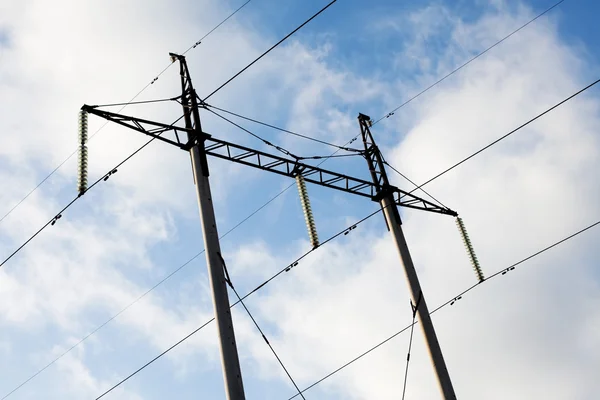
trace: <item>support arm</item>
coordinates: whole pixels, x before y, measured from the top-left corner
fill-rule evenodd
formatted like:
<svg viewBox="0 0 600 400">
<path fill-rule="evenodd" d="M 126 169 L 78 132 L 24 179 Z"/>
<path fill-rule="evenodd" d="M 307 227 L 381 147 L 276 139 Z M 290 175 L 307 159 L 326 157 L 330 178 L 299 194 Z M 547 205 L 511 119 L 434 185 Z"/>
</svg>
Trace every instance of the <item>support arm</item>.
<svg viewBox="0 0 600 400">
<path fill-rule="evenodd" d="M 127 127 L 175 146 L 183 150 L 188 151 L 197 143 L 204 141 L 204 151 L 206 155 L 238 163 L 292 178 L 301 173 L 308 182 L 368 198 L 379 202 L 385 185 L 386 192 L 394 195 L 396 204 L 400 206 L 454 216 L 458 215 L 455 211 L 437 205 L 415 195 L 383 182 L 380 173 L 375 171 L 376 180 L 371 182 L 283 157 L 218 139 L 194 127 L 192 115 L 184 118 L 190 118 L 190 128 L 166 124 L 100 110 L 92 106 L 83 105 L 82 109 L 101 117 Z M 175 136 L 174 140 L 161 136 L 167 131 L 173 131 Z M 197 109 L 198 105 L 190 107 L 188 102 L 184 102 L 184 109 Z M 189 135 L 189 140 L 181 140 L 180 133 L 185 133 Z M 370 158 L 375 158 L 376 154 L 371 151 L 365 155 Z M 182 84 L 188 85 L 187 79 L 182 79 Z M 192 101 L 193 97 L 187 100 Z"/>
</svg>

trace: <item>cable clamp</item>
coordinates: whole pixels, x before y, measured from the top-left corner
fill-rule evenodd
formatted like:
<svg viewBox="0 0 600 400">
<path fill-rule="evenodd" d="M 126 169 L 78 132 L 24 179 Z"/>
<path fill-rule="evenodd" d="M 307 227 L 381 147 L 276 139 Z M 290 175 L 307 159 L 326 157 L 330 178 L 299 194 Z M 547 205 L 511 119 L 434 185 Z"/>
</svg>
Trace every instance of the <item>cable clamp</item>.
<svg viewBox="0 0 600 400">
<path fill-rule="evenodd" d="M 294 262 L 292 265 L 288 266 L 285 270 L 285 272 L 289 272 L 292 268 L 298 265 L 298 262 Z"/>
<path fill-rule="evenodd" d="M 115 174 L 118 170 L 116 168 L 114 169 L 107 174 L 103 179 L 103 181 L 107 181 L 111 175 Z"/>
<path fill-rule="evenodd" d="M 354 228 L 355 230 L 357 226 L 355 225 L 354 225 L 349 228 L 348 229 L 348 230 L 344 232 L 344 235 L 346 235 L 350 233 L 350 230 L 351 232 Z"/>
<path fill-rule="evenodd" d="M 463 298 L 461 297 L 463 296 L 458 296 L 454 298 L 450 303 L 450 305 L 452 305 L 457 301 Z"/>
<path fill-rule="evenodd" d="M 504 275 L 508 272 L 513 270 L 516 268 L 513 266 L 511 267 L 509 267 L 502 272 L 502 275 Z"/>
<path fill-rule="evenodd" d="M 53 226 L 62 216 L 63 215 L 59 214 L 55 216 L 52 220 L 50 224 L 51 225 Z"/>
<path fill-rule="evenodd" d="M 220 252 L 217 252 L 217 254 L 220 258 L 221 259 L 224 272 L 225 276 L 225 282 L 230 286 L 232 290 L 235 290 L 231 281 L 226 265 L 225 261 Z"/>
</svg>

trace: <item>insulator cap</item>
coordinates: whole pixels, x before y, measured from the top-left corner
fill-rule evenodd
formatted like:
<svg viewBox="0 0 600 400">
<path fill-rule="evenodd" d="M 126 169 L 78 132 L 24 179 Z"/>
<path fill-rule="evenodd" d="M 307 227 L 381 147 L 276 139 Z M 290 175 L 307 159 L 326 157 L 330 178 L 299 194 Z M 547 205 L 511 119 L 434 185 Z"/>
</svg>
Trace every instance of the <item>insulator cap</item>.
<svg viewBox="0 0 600 400">
<path fill-rule="evenodd" d="M 463 220 L 459 217 L 456 217 L 456 223 L 458 228 L 461 236 L 465 245 L 466 250 L 474 269 L 476 275 L 479 281 L 480 282 L 484 282 L 485 278 L 471 242 L 465 227 Z"/>
<path fill-rule="evenodd" d="M 296 175 L 296 181 L 303 210 L 308 231 L 309 239 L 313 248 L 319 247 L 319 242 L 314 217 L 312 212 L 305 181 L 301 175 Z"/>
<path fill-rule="evenodd" d="M 78 184 L 77 189 L 80 196 L 84 194 L 87 189 L 88 181 L 88 150 L 86 144 L 88 140 L 88 113 L 83 110 L 79 112 L 78 125 L 78 140 L 79 144 L 78 155 Z"/>
</svg>

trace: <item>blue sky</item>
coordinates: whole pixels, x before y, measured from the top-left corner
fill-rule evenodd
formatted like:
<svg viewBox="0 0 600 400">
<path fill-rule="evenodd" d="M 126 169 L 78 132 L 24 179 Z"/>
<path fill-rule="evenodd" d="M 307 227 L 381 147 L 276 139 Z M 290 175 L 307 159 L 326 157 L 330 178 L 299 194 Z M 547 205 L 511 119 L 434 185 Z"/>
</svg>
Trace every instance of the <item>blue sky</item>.
<svg viewBox="0 0 600 400">
<path fill-rule="evenodd" d="M 188 155 L 163 143 L 153 143 L 105 182 L 95 187 L 0 270 L 0 395 L 5 395 L 204 248 Z M 374 2 L 340 1 L 209 100 L 211 104 L 341 145 L 360 132 L 355 117 L 360 112 L 379 118 L 552 4 L 546 1 Z M 94 3 L 8 0 L 0 8 L 0 216 L 4 214 L 75 149 L 79 106 L 128 101 L 168 64 L 168 52 L 185 50 L 243 2 L 138 1 Z M 436 313 L 433 319 L 459 398 L 593 399 L 600 389 L 595 375 L 600 365 L 600 283 L 597 268 L 599 231 L 593 229 L 469 293 L 459 302 Z M 600 49 L 592 2 L 568 1 L 374 127 L 373 132 L 388 161 L 417 183 L 424 181 L 598 78 Z M 594 88 L 427 186 L 429 192 L 463 216 L 487 276 L 599 219 L 600 188 L 596 174 L 600 165 L 600 106 L 598 90 Z M 410 323 L 411 315 L 404 275 L 380 214 L 318 250 L 246 302 L 302 389 Z M 213 316 L 203 254 L 13 394 L 8 399 L 93 399 Z M 326 3 L 254 0 L 186 56 L 198 93 L 206 95 Z M 310 248 L 296 188 L 290 189 L 222 240 L 223 254 L 239 292 L 246 293 Z M 224 398 L 215 326 L 211 325 L 105 397 L 109 399 Z M 431 309 L 477 282 L 451 217 L 402 210 L 405 232 Z M 306 393 L 308 399 L 397 399 L 402 386 L 408 335 L 402 335 Z M 221 235 L 294 181 L 210 158 L 212 191 Z M 74 156 L 0 224 L 0 259 L 4 258 L 76 195 L 76 161 Z M 295 391 L 246 315 L 236 307 L 233 314 L 248 399 L 288 399 Z M 308 185 L 320 238 L 326 239 L 379 207 L 371 201 Z M 140 134 L 108 124 L 90 141 L 90 180 L 96 180 L 145 141 Z M 435 381 L 420 331 L 416 328 L 407 398 L 438 398 Z M 327 155 L 333 149 L 242 121 L 238 123 L 299 155 Z M 205 112 L 202 127 L 214 136 L 271 151 L 255 139 Z M 169 98 L 179 93 L 178 70 L 172 66 L 139 99 Z M 179 116 L 178 104 L 128 106 L 124 113 L 168 122 Z M 364 159 L 327 160 L 327 168 L 369 179 Z M 388 170 L 394 184 L 409 190 L 410 184 Z M 95 133 L 105 121 L 90 116 L 90 132 Z"/>
</svg>

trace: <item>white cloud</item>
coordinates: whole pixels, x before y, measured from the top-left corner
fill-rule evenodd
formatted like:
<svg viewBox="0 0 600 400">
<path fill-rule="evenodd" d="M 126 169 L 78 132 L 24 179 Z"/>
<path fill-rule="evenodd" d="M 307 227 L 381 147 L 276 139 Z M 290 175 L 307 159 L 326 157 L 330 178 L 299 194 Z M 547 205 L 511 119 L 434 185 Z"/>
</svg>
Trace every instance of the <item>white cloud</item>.
<svg viewBox="0 0 600 400">
<path fill-rule="evenodd" d="M 600 353 L 591 349 L 597 337 L 598 282 L 593 266 L 582 261 L 594 248 L 570 243 L 480 288 L 434 318 L 458 396 L 494 398 L 588 398 L 599 389 L 593 374 L 600 363 Z M 595 172 L 600 166 L 600 148 L 596 134 L 598 101 L 588 96 L 571 102 L 430 185 L 426 189 L 464 216 L 485 271 L 488 275 L 574 231 L 600 216 Z M 413 127 L 399 145 L 388 150 L 388 161 L 420 183 L 585 85 L 584 61 L 578 52 L 562 43 L 552 22 L 542 20 L 475 64 L 411 108 Z M 309 384 L 411 321 L 408 297 L 397 256 L 387 236 L 380 237 L 358 231 L 345 245 L 330 244 L 294 271 L 294 275 L 261 297 L 261 317 L 273 324 L 274 342 L 298 379 Z M 452 222 L 446 217 L 408 212 L 404 217 L 406 233 L 431 309 L 476 281 Z M 323 385 L 347 398 L 398 399 L 407 343 L 397 340 Z M 473 48 L 483 37 L 496 37 L 530 15 L 521 9 L 517 15 L 491 13 L 473 24 L 461 23 L 448 52 Z M 437 390 L 420 335 L 417 333 L 407 395 L 435 399 Z M 439 63 L 446 70 L 453 68 L 453 58 L 444 53 Z M 268 357 L 264 361 L 274 375 L 277 367 Z M 432 69 L 427 81 L 438 75 L 439 68 Z"/>
<path fill-rule="evenodd" d="M 192 41 L 230 11 L 209 1 L 199 5 L 134 2 L 94 5 L 67 2 L 51 5 L 33 0 L 26 9 L 12 1 L 0 14 L 0 31 L 8 32 L 9 46 L 3 49 L 0 71 L 2 129 L 0 154 L 1 204 L 12 204 L 75 147 L 76 110 L 83 104 L 126 100 L 167 63 L 166 53 Z M 196 208 L 187 155 L 154 142 L 100 187 L 87 194 L 54 226 L 45 231 L 0 271 L 0 326 L 9 330 L 7 338 L 21 349 L 20 335 L 63 337 L 79 337 L 128 304 L 180 260 L 200 250 Z M 459 397 L 585 398 L 598 389 L 593 374 L 598 363 L 598 283 L 589 262 L 593 242 L 563 246 L 511 274 L 488 283 L 434 318 Z M 599 160 L 597 99 L 589 97 L 572 102 L 428 186 L 434 195 L 463 214 L 487 275 L 576 229 L 600 215 L 596 177 Z M 589 68 L 581 52 L 563 43 L 554 22 L 542 19 L 374 129 L 388 160 L 414 180 L 423 181 L 584 85 Z M 471 23 L 439 5 L 413 14 L 408 18 L 418 30 L 407 49 L 418 58 L 419 75 L 387 85 L 369 71 L 356 71 L 335 62 L 335 40 L 307 44 L 292 40 L 213 98 L 215 104 L 341 144 L 358 132 L 354 117 L 358 108 L 374 102 L 397 106 L 396 89 L 412 93 L 532 16 L 527 9 L 492 11 Z M 377 215 L 374 221 L 311 254 L 301 264 L 247 302 L 295 378 L 304 386 L 407 324 L 411 318 L 406 287 L 394 249 Z M 60 360 L 58 371 L 65 386 L 60 398 L 95 396 L 119 377 L 102 375 L 97 369 L 100 361 L 88 354 L 105 349 L 116 360 L 132 347 L 144 355 L 166 348 L 213 315 L 204 273 L 190 268 L 181 280 L 146 297 L 115 321 L 114 338 L 104 336 Z M 407 211 L 404 226 L 431 309 L 475 281 L 450 218 Z M 270 45 L 272 39 L 233 20 L 187 57 L 199 92 L 207 93 Z M 342 398 L 398 398 L 407 342 L 405 334 L 323 384 L 322 396 L 337 394 Z M 72 160 L 0 225 L 2 254 L 9 252 L 74 194 L 75 164 Z M 243 241 L 226 259 L 237 287 L 251 288 L 309 247 L 303 239 L 282 247 L 266 244 L 280 239 L 277 232 Z M 262 190 L 263 175 L 223 163 L 210 163 L 221 233 L 240 215 L 228 206 L 235 201 L 253 202 Z M 248 386 L 288 381 L 241 309 L 234 310 L 234 319 Z M 194 379 L 193 372 L 219 371 L 214 326 L 169 356 L 178 380 Z M 90 143 L 92 176 L 100 176 L 146 139 L 132 132 L 109 125 Z M 436 398 L 434 378 L 417 328 L 408 397 Z M 171 68 L 144 95 L 148 97 L 172 96 L 178 92 L 176 68 Z M 207 116 L 211 134 L 257 145 L 254 141 Z M 159 120 L 177 117 L 178 107 L 127 108 Z M 281 143 L 307 154 L 324 149 L 277 136 Z M 426 47 L 428 39 L 447 33 L 448 46 L 437 54 Z M 332 219 L 353 213 L 337 205 L 322 212 Z M 273 225 L 273 215 L 264 215 L 260 228 Z M 122 398 L 141 398 L 139 394 L 122 392 Z M 332 198 L 316 200 L 320 208 Z M 92 118 L 92 132 L 101 124 Z M 278 203 L 282 214 L 289 204 Z"/>
</svg>

